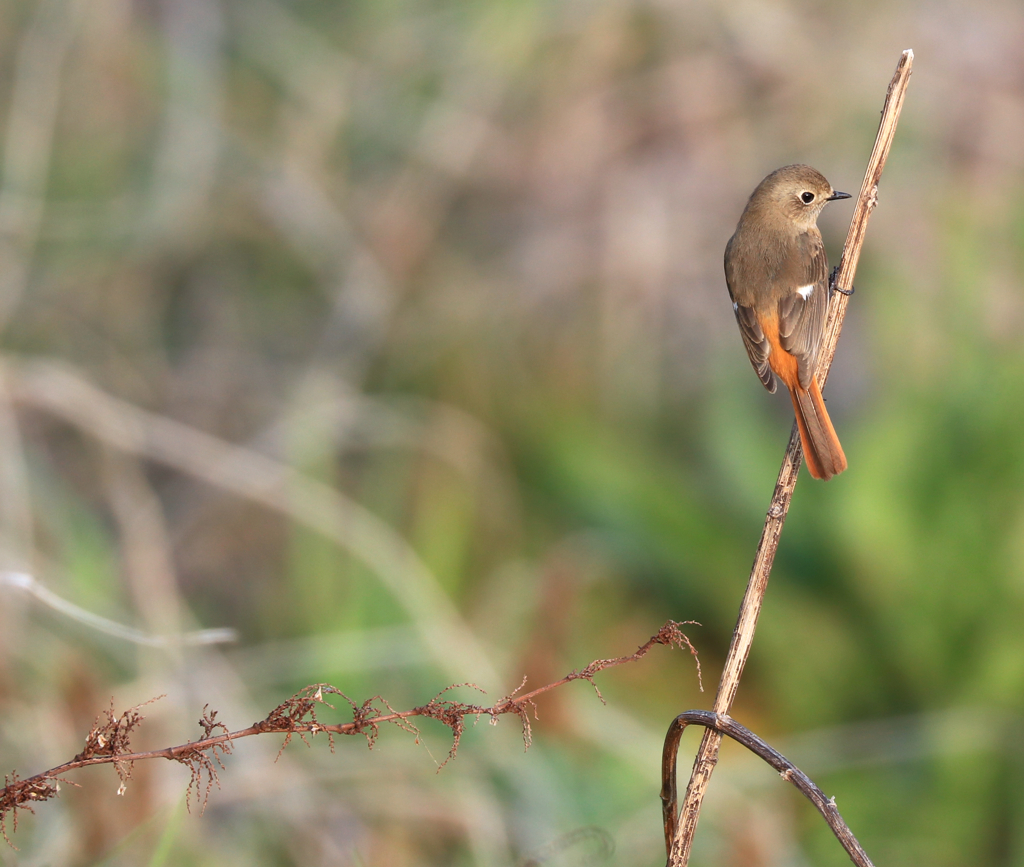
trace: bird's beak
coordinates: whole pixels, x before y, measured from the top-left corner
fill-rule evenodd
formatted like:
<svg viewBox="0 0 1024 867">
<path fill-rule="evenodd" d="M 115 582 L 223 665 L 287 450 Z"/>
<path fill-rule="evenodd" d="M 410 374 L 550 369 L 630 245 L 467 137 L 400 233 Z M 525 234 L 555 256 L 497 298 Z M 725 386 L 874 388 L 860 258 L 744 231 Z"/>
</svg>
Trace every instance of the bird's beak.
<svg viewBox="0 0 1024 867">
<path fill-rule="evenodd" d="M 826 201 L 831 201 L 844 199 L 851 198 L 851 194 L 843 192 L 833 191 L 832 195 L 827 198 Z"/>
</svg>

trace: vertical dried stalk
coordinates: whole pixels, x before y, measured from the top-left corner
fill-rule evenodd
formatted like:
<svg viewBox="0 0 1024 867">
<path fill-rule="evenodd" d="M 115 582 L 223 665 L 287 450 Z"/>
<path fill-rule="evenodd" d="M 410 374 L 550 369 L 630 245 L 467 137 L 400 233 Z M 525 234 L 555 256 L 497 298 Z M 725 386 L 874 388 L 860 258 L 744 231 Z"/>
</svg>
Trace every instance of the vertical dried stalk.
<svg viewBox="0 0 1024 867">
<path fill-rule="evenodd" d="M 714 712 L 725 716 L 731 708 L 749 652 L 782 529 L 796 482 L 802 456 L 797 429 L 794 425 L 767 515 L 714 704 Z M 863 182 L 835 281 L 835 286 L 847 288 L 852 285 L 869 217 L 877 203 L 877 186 L 893 139 L 911 72 L 913 52 L 907 49 L 902 55 L 888 89 L 879 129 Z M 705 731 L 693 768 L 686 795 L 669 853 L 668 867 L 686 867 L 703 797 L 718 757 L 722 734 L 710 728 Z M 848 301 L 847 295 L 835 293 L 829 309 L 818 372 L 819 383 L 823 385 L 830 369 Z"/>
</svg>

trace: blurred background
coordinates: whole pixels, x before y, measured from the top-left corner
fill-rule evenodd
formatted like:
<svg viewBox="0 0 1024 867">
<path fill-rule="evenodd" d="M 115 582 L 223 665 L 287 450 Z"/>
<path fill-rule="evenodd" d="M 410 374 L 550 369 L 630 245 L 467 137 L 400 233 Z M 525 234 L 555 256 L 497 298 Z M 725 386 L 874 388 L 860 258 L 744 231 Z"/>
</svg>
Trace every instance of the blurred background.
<svg viewBox="0 0 1024 867">
<path fill-rule="evenodd" d="M 766 395 L 749 365 L 726 297 L 721 253 L 750 191 L 770 169 L 798 161 L 817 166 L 839 190 L 858 191 L 889 79 L 905 47 L 917 60 L 826 396 L 851 469 L 827 484 L 800 479 L 734 715 L 817 779 L 878 865 L 1024 865 L 1024 341 L 1024 8 L 1017 3 L 598 0 L 6 0 L 0 7 L 0 573 L 0 756 L 24 777 L 75 756 L 97 714 L 157 697 L 134 744 L 149 749 L 197 738 L 204 704 L 232 729 L 246 727 L 307 683 L 330 682 L 358 702 L 380 694 L 396 709 L 420 705 L 454 682 L 459 700 L 493 702 L 522 682 L 534 688 L 598 658 L 630 653 L 669 619 L 684 620 L 704 666 L 703 695 L 689 653 L 656 648 L 644 661 L 597 676 L 606 706 L 581 682 L 542 697 L 528 752 L 515 718 L 469 727 L 456 759 L 439 771 L 451 743 L 444 727 L 424 720 L 420 737 L 387 727 L 371 752 L 361 738 L 294 744 L 275 762 L 280 738 L 238 742 L 202 815 L 182 766 L 143 762 L 120 798 L 112 768 L 75 772 L 58 799 L 24 815 L 0 863 L 16 865 L 663 864 L 659 792 L 660 741 L 675 712 L 710 704 L 793 416 L 788 399 Z M 727 745 L 704 806 L 694 865 L 842 865 L 849 861 L 814 810 L 759 761 Z M 820 222 L 835 262 L 853 206 L 838 202 Z M 151 641 L 221 627 L 238 633 L 228 645 Z M 698 737 L 687 733 L 680 758 L 685 777 Z M 342 701 L 322 721 L 351 719 Z"/>
</svg>

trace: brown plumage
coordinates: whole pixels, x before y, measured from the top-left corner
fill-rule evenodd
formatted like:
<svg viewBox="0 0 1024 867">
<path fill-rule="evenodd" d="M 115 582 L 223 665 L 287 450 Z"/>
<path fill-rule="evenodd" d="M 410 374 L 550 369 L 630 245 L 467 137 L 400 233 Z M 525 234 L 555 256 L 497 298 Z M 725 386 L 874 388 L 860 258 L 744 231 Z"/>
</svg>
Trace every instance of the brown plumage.
<svg viewBox="0 0 1024 867">
<path fill-rule="evenodd" d="M 736 316 L 751 363 L 767 390 L 776 391 L 776 376 L 789 388 L 808 470 L 814 478 L 826 480 L 846 469 L 846 457 L 830 420 L 815 377 L 828 302 L 828 263 L 816 219 L 827 202 L 850 196 L 835 191 L 825 177 L 809 166 L 794 165 L 781 168 L 767 176 L 754 191 L 725 250 L 726 278 Z"/>
</svg>

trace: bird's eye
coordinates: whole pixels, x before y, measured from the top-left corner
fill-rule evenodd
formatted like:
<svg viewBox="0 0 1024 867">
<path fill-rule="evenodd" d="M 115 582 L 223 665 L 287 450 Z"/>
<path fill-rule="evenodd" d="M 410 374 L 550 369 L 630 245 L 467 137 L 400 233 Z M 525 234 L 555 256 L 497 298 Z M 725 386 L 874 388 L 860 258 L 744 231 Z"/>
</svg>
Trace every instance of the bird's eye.
<svg viewBox="0 0 1024 867">
<path fill-rule="evenodd" d="M 809 204 L 813 201 L 815 197 L 814 192 L 806 191 L 801 194 L 800 198 L 805 204 Z"/>
</svg>

